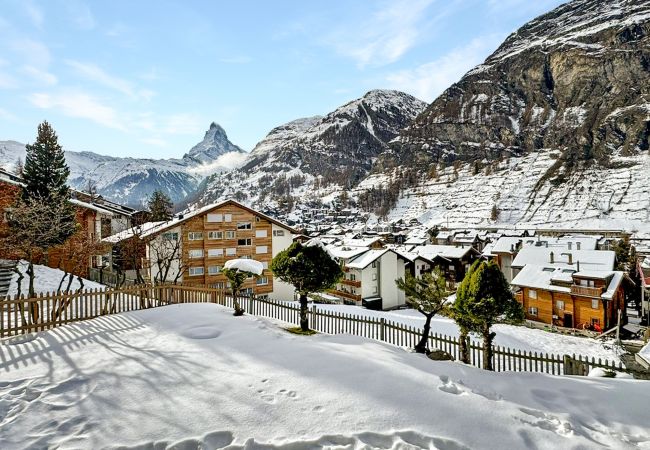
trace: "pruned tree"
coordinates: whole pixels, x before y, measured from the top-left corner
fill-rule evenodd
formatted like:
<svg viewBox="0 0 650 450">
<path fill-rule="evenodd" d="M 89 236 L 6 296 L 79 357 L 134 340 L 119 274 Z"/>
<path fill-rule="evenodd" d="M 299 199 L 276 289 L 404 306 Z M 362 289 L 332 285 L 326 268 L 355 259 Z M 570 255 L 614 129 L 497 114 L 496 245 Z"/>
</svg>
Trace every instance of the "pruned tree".
<svg viewBox="0 0 650 450">
<path fill-rule="evenodd" d="M 248 278 L 261 276 L 263 269 L 262 263 L 254 260 L 246 259 L 235 259 L 227 261 L 224 267 L 221 271 L 230 282 L 233 297 L 234 315 L 236 316 L 240 316 L 244 314 L 244 310 L 240 305 L 237 296 L 243 285 Z"/>
<path fill-rule="evenodd" d="M 483 340 L 483 368 L 487 370 L 493 370 L 493 340 L 496 334 L 492 330 L 492 326 L 501 318 L 512 321 L 521 321 L 524 317 L 524 312 L 522 307 L 515 299 L 512 293 L 508 282 L 496 262 L 492 261 L 479 261 L 469 277 L 466 291 L 463 295 L 464 304 L 458 309 L 461 313 L 461 320 L 465 320 L 470 327 L 471 331 L 481 335 Z"/>
<path fill-rule="evenodd" d="M 155 190 L 151 195 L 147 201 L 147 206 L 151 215 L 151 221 L 169 221 L 173 216 L 173 203 L 168 195 L 159 190 Z"/>
<path fill-rule="evenodd" d="M 396 280 L 397 287 L 405 293 L 407 303 L 426 317 L 421 337 L 414 349 L 419 353 L 427 353 L 429 337 L 432 319 L 435 315 L 444 313 L 448 310 L 447 299 L 450 293 L 447 289 L 444 274 L 439 268 L 436 268 L 433 273 L 424 273 L 421 278 L 417 278 L 407 272 L 405 278 L 400 278 Z"/>
<path fill-rule="evenodd" d="M 321 245 L 314 241 L 309 241 L 304 245 L 296 241 L 290 246 L 276 255 L 272 260 L 271 269 L 274 275 L 279 279 L 294 286 L 299 295 L 300 307 L 300 326 L 303 331 L 309 331 L 308 312 L 308 305 L 307 294 L 323 291 L 332 287 L 343 277 L 344 273 L 340 266 Z"/>
</svg>

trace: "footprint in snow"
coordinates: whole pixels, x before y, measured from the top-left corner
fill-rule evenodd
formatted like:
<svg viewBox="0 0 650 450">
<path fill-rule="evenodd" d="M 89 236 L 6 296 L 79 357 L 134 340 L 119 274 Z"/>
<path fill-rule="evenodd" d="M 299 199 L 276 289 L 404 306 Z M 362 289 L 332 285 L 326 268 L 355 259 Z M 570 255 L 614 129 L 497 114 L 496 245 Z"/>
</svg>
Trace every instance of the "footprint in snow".
<svg viewBox="0 0 650 450">
<path fill-rule="evenodd" d="M 459 388 L 457 384 L 452 382 L 447 375 L 442 375 L 439 377 L 443 384 L 437 387 L 438 389 L 444 392 L 456 395 L 460 395 L 466 393 L 463 389 Z M 459 384 L 463 384 L 460 381 Z"/>
</svg>

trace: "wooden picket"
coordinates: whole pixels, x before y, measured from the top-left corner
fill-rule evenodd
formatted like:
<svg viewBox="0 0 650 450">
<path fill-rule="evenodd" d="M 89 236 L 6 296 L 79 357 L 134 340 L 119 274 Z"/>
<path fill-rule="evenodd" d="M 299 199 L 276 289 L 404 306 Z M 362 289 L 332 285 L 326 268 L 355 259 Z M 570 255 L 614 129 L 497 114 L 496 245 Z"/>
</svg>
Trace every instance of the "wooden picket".
<svg viewBox="0 0 650 450">
<path fill-rule="evenodd" d="M 178 285 L 144 285 L 105 290 L 93 289 L 69 293 L 42 293 L 33 298 L 17 297 L 0 301 L 0 338 L 51 329 L 63 325 L 106 315 L 183 303 L 215 303 L 232 309 L 234 305 L 234 298 L 221 289 Z M 325 310 L 313 304 L 308 315 L 311 328 L 322 333 L 333 334 L 344 333 L 385 342 L 399 347 L 413 348 L 420 338 L 422 329 L 385 319 Z M 519 371 L 545 373 L 555 375 L 586 375 L 594 366 L 607 370 L 634 373 L 620 363 L 592 359 L 579 355 L 557 355 L 523 351 L 500 346 L 493 346 L 493 367 L 495 371 Z M 243 295 L 238 297 L 239 304 L 248 314 L 270 318 L 296 325 L 300 324 L 300 309 L 297 303 L 258 298 Z M 460 338 L 431 332 L 428 337 L 430 348 L 444 350 L 456 360 L 460 359 Z M 468 346 L 471 366 L 483 367 L 483 344 L 472 339 Z"/>
</svg>

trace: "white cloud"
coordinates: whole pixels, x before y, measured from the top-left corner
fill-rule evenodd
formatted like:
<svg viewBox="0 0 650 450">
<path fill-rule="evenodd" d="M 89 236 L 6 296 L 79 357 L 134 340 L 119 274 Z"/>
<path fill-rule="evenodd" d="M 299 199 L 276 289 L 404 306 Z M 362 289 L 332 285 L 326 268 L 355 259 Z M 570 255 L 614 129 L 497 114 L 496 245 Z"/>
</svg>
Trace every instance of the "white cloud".
<svg viewBox="0 0 650 450">
<path fill-rule="evenodd" d="M 384 2 L 381 8 L 369 17 L 366 21 L 359 23 L 348 23 L 334 31 L 326 37 L 325 42 L 335 47 L 339 53 L 354 59 L 361 68 L 368 65 L 382 66 L 396 61 L 411 48 L 416 44 L 425 28 L 422 23 L 426 16 L 425 11 L 433 2 L 433 0 L 400 0 L 398 1 Z"/>
<path fill-rule="evenodd" d="M 483 61 L 498 45 L 503 39 L 503 35 L 489 35 L 474 39 L 466 46 L 457 48 L 435 60 L 421 65 L 413 69 L 397 71 L 389 74 L 386 78 L 389 87 L 408 92 L 425 101 L 432 101 L 446 89 L 461 78 L 465 73 Z"/>
<path fill-rule="evenodd" d="M 23 66 L 22 72 L 30 77 L 39 83 L 47 86 L 51 86 L 57 84 L 58 80 L 56 76 L 44 69 L 42 69 L 32 66 Z"/>
<path fill-rule="evenodd" d="M 78 91 L 63 91 L 55 94 L 41 93 L 35 93 L 28 96 L 28 100 L 35 106 L 42 109 L 52 109 L 58 111 L 67 116 L 87 119 L 104 126 L 115 129 L 126 131 L 126 128 L 121 119 L 121 116 L 111 107 L 103 104 L 96 98 L 84 92 Z"/>
<path fill-rule="evenodd" d="M 44 21 L 44 15 L 43 11 L 32 2 L 28 1 L 24 3 L 25 11 L 28 16 L 36 28 L 41 29 L 43 25 Z"/>
<path fill-rule="evenodd" d="M 66 64 L 74 69 L 80 75 L 94 82 L 124 94 L 134 99 L 141 99 L 147 101 L 151 99 L 156 93 L 148 89 L 138 89 L 129 81 L 122 78 L 111 75 L 95 64 L 82 62 L 71 60 L 66 60 Z"/>
</svg>

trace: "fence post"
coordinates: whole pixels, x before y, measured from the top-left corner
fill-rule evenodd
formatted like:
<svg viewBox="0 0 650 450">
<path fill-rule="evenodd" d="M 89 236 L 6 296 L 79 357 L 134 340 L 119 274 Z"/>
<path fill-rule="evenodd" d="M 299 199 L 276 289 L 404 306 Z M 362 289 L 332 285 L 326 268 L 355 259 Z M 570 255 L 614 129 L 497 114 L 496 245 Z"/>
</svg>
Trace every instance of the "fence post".
<svg viewBox="0 0 650 450">
<path fill-rule="evenodd" d="M 381 341 L 385 341 L 385 318 L 382 317 L 380 320 L 380 339 Z"/>
<path fill-rule="evenodd" d="M 313 306 L 311 312 L 312 317 L 311 320 L 312 327 L 313 329 L 317 329 L 316 322 L 317 313 L 317 309 L 316 304 L 313 304 Z"/>
</svg>

